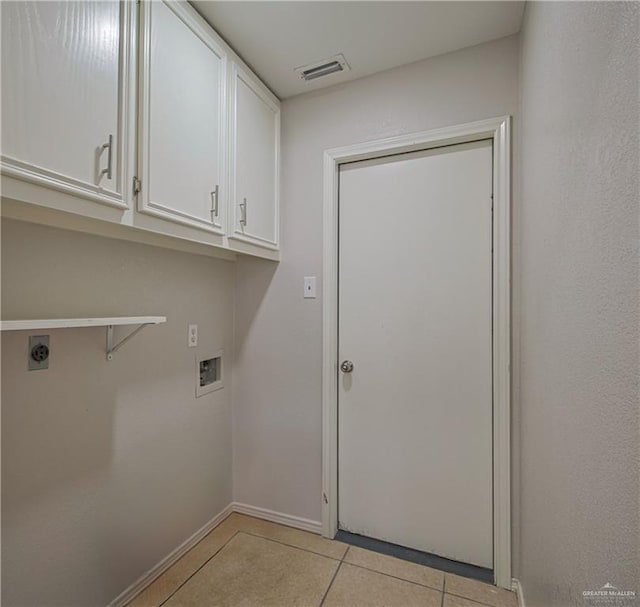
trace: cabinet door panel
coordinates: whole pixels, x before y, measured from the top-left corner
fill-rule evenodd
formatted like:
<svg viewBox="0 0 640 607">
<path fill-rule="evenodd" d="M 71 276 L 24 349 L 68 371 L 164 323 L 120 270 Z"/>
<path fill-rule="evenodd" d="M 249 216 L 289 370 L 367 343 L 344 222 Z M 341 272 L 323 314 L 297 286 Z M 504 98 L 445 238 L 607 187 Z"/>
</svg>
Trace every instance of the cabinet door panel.
<svg viewBox="0 0 640 607">
<path fill-rule="evenodd" d="M 267 248 L 278 248 L 278 183 L 279 107 L 257 81 L 237 66 L 233 68 L 233 96 L 234 110 L 232 118 L 232 134 L 233 138 L 232 153 L 232 173 L 234 206 L 233 213 L 233 236 Z"/>
<path fill-rule="evenodd" d="M 171 7 L 163 2 L 148 2 L 144 8 L 147 14 L 146 39 L 148 56 L 146 60 L 147 74 L 143 97 L 147 136 L 143 144 L 143 177 L 146 183 L 142 193 L 142 210 L 175 221 L 214 231 L 222 232 L 224 184 L 224 112 L 225 53 L 198 26 L 182 4 L 174 3 Z M 216 204 L 216 187 L 218 187 L 218 199 Z"/>
<path fill-rule="evenodd" d="M 123 128 L 127 110 L 124 106 L 127 69 L 126 34 L 128 7 L 117 0 L 96 2 L 2 2 L 2 148 L 4 173 L 89 196 L 99 201 L 123 205 L 122 192 L 122 167 L 126 133 Z M 111 151 L 111 177 L 104 173 L 109 161 Z M 103 147 L 112 135 L 112 150 Z"/>
</svg>

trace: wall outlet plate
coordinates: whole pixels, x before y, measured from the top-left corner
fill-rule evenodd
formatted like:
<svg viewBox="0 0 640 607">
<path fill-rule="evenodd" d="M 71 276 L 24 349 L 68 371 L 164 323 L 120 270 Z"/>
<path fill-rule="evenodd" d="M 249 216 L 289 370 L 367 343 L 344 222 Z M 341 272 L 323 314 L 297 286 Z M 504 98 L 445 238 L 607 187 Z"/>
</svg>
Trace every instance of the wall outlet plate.
<svg viewBox="0 0 640 607">
<path fill-rule="evenodd" d="M 198 324 L 192 324 L 188 326 L 188 347 L 197 347 L 198 343 Z"/>
<path fill-rule="evenodd" d="M 49 346 L 49 335 L 37 335 L 33 336 L 29 336 L 28 359 L 28 370 L 36 370 L 47 369 L 49 366 L 50 351 Z"/>
</svg>

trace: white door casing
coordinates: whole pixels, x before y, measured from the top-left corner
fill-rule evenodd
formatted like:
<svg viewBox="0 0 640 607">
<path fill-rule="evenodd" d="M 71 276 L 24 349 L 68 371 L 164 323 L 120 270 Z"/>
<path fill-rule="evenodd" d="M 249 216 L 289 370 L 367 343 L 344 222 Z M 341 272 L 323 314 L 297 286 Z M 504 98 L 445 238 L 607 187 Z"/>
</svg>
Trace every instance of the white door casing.
<svg viewBox="0 0 640 607">
<path fill-rule="evenodd" d="M 339 196 L 339 361 L 351 360 L 356 367 L 338 376 L 338 402 L 339 528 L 492 570 L 492 383 L 491 274 L 492 140 L 482 140 L 340 165 Z"/>
<path fill-rule="evenodd" d="M 337 529 L 338 467 L 337 436 L 338 352 L 337 346 L 338 200 L 338 167 L 342 163 L 490 138 L 493 144 L 493 181 L 494 203 L 492 244 L 493 248 L 493 297 L 492 308 L 493 342 L 493 539 L 495 584 L 511 589 L 510 500 L 510 117 L 502 117 L 330 150 L 325 152 L 324 191 L 323 340 L 323 535 L 333 537 Z M 402 237 L 400 233 L 397 245 L 402 245 Z M 381 246 L 380 256 L 386 252 Z"/>
</svg>

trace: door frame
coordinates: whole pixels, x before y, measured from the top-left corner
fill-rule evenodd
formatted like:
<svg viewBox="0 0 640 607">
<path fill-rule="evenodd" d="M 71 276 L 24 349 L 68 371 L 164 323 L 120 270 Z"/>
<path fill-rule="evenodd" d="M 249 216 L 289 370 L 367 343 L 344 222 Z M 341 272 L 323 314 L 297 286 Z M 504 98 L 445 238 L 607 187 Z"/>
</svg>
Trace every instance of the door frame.
<svg viewBox="0 0 640 607">
<path fill-rule="evenodd" d="M 493 300 L 492 304 L 493 336 L 493 533 L 494 581 L 497 586 L 511 589 L 511 493 L 510 470 L 510 408 L 511 372 L 510 367 L 511 263 L 511 154 L 510 115 L 485 120 L 372 141 L 326 150 L 324 154 L 323 283 L 322 442 L 322 536 L 332 538 L 336 535 L 338 523 L 338 294 L 338 173 L 340 164 L 390 155 L 488 139 L 493 141 Z"/>
</svg>

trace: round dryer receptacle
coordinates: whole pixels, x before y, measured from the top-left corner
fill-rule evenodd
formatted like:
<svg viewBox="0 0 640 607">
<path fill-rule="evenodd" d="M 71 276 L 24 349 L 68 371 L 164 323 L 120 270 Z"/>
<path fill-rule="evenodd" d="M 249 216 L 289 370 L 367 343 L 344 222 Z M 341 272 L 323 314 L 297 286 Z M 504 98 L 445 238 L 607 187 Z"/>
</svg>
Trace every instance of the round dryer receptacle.
<svg viewBox="0 0 640 607">
<path fill-rule="evenodd" d="M 42 362 L 46 360 L 49 356 L 49 347 L 43 344 L 38 344 L 32 348 L 31 353 L 31 357 L 34 361 L 38 362 Z"/>
</svg>

